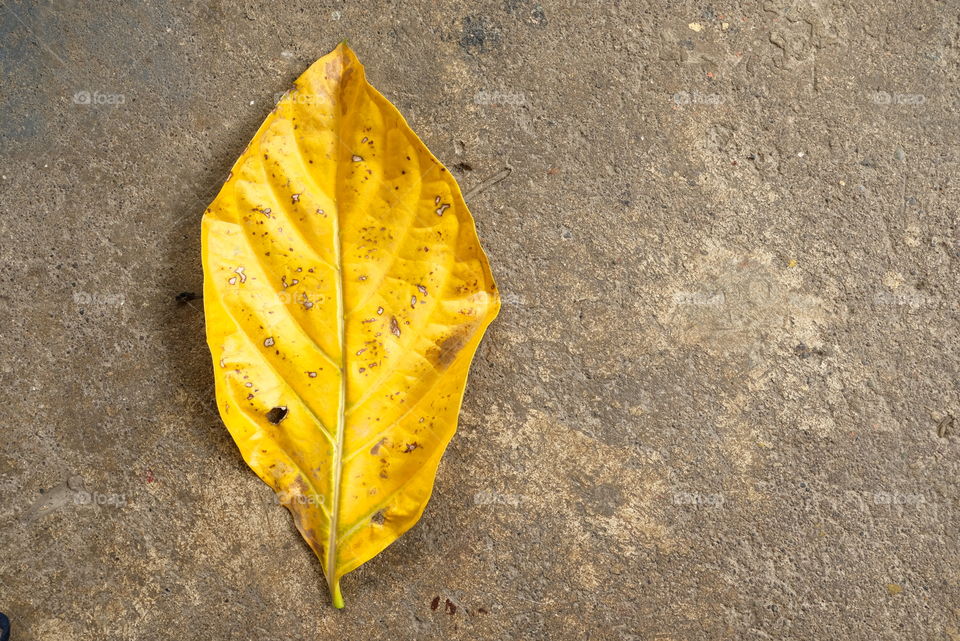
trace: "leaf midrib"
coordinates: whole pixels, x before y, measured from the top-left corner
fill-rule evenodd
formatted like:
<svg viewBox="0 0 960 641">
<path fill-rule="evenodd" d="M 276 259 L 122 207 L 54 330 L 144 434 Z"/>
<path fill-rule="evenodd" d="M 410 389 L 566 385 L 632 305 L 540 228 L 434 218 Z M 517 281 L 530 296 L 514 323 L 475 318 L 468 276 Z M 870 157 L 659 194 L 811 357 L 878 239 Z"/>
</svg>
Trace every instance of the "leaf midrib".
<svg viewBox="0 0 960 641">
<path fill-rule="evenodd" d="M 333 238 L 335 264 L 337 273 L 336 288 L 337 330 L 341 350 L 339 371 L 340 377 L 340 384 L 336 435 L 333 454 L 332 503 L 329 524 L 327 571 L 328 584 L 335 607 L 343 607 L 337 576 L 337 552 L 343 459 L 343 449 L 345 433 L 347 388 L 347 353 L 345 320 L 343 258 L 341 233 L 341 209 L 340 188 L 345 161 L 342 150 L 344 146 L 341 136 L 344 110 L 342 105 L 344 81 L 347 65 L 344 61 L 341 65 L 336 96 L 336 112 L 335 123 L 337 144 L 337 173 L 334 185 L 334 202 L 336 211 L 333 223 Z"/>
</svg>

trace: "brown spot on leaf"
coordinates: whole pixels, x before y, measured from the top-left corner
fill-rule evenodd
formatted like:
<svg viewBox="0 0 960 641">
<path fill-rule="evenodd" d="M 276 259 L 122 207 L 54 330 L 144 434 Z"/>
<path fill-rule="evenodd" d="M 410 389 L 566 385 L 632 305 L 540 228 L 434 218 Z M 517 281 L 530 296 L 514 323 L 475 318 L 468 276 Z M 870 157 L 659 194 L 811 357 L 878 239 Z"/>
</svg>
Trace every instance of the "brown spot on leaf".
<svg viewBox="0 0 960 641">
<path fill-rule="evenodd" d="M 375 444 L 370 450 L 370 454 L 374 455 L 378 455 L 380 450 L 381 446 L 386 443 L 387 439 L 383 438 Z"/>
<path fill-rule="evenodd" d="M 473 335 L 475 328 L 471 325 L 462 327 L 446 338 L 430 352 L 439 369 L 445 369 L 451 365 Z"/>
<path fill-rule="evenodd" d="M 404 453 L 409 453 L 415 450 L 419 447 L 419 443 L 413 442 L 408 444 L 407 444 L 404 450 Z"/>
<path fill-rule="evenodd" d="M 325 73 L 326 78 L 333 81 L 335 83 L 341 79 L 341 74 L 343 69 L 342 60 L 331 60 L 326 64 Z"/>
<path fill-rule="evenodd" d="M 302 476 L 298 475 L 295 479 L 292 486 L 300 495 L 305 494 L 309 491 L 306 483 Z"/>
<path fill-rule="evenodd" d="M 401 333 L 396 317 L 391 317 L 390 325 L 390 329 L 391 333 L 397 337 L 400 337 Z"/>
<path fill-rule="evenodd" d="M 378 510 L 371 518 L 371 522 L 378 526 L 382 526 L 385 521 L 385 516 L 383 510 Z"/>
</svg>

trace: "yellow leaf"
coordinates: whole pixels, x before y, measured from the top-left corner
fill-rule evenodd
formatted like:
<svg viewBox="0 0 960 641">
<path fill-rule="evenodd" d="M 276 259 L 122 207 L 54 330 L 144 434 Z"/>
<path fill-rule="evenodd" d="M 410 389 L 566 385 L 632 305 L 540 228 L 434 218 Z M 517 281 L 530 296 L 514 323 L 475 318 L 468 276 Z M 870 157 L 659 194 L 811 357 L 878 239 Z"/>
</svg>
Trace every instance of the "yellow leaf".
<svg viewBox="0 0 960 641">
<path fill-rule="evenodd" d="M 278 494 L 323 567 L 334 605 L 344 607 L 338 580 L 378 553 L 419 520 L 430 496 L 439 460 L 455 430 L 470 363 L 487 326 L 499 312 L 500 300 L 472 218 L 455 180 L 428 150 L 393 105 L 366 81 L 363 67 L 345 43 L 310 66 L 259 128 L 202 220 L 202 247 L 207 338 L 214 362 L 217 401 L 222 418 L 250 467 Z"/>
</svg>

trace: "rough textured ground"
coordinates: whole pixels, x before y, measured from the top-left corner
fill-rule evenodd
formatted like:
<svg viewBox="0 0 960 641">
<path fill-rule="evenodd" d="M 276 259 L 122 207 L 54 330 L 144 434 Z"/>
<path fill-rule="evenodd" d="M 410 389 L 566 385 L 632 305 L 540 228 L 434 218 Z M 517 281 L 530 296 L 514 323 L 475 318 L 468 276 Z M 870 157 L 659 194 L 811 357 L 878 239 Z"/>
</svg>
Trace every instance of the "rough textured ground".
<svg viewBox="0 0 960 641">
<path fill-rule="evenodd" d="M 0 5 L 0 331 L 3 446 L 0 450 L 0 609 L 12 617 L 16 639 L 588 639 L 593 640 L 960 639 L 958 290 L 960 286 L 960 22 L 956 2 L 785 0 L 737 3 L 495 0 L 483 2 L 101 2 L 4 0 Z M 330 609 L 318 564 L 269 490 L 246 468 L 216 413 L 200 303 L 177 304 L 178 292 L 200 290 L 200 214 L 274 100 L 306 66 L 347 36 L 375 83 L 468 190 L 511 168 L 468 199 L 506 301 L 475 362 L 459 431 L 442 464 L 433 500 L 418 527 L 343 582 L 347 610 Z"/>
</svg>

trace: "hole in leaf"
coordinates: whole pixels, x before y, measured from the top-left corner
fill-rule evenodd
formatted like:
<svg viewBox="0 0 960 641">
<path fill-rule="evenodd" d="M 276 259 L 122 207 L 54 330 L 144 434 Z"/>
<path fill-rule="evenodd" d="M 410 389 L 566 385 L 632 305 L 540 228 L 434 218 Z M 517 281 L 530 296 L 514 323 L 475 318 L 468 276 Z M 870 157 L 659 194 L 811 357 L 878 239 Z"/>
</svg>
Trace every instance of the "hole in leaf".
<svg viewBox="0 0 960 641">
<path fill-rule="evenodd" d="M 288 414 L 288 408 L 284 406 L 272 408 L 267 414 L 267 420 L 271 423 L 275 425 L 280 423 Z"/>
</svg>

